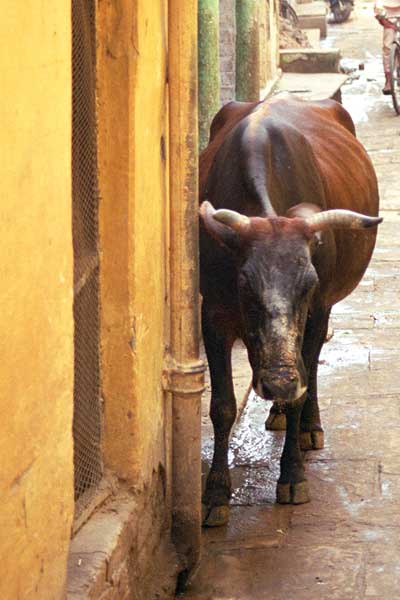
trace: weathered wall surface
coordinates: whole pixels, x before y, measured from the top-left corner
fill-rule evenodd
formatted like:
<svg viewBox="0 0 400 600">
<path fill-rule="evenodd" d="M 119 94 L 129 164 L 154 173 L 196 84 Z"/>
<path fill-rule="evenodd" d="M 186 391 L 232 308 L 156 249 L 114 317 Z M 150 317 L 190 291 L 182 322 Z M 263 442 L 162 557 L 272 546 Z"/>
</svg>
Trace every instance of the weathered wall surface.
<svg viewBox="0 0 400 600">
<path fill-rule="evenodd" d="M 1 312 L 0 431 L 0 532 L 0 596 L 3 600 L 62 598 L 73 508 L 72 440 L 73 342 L 72 296 L 71 183 L 71 38 L 69 4 L 61 0 L 43 0 L 40 5 L 34 0 L 27 0 L 23 3 L 7 3 L 3 6 L 0 31 L 4 51 L 0 59 L 1 94 L 0 99 L 1 196 L 0 297 Z"/>
<path fill-rule="evenodd" d="M 178 568 L 171 541 L 171 412 L 170 397 L 162 388 L 164 363 L 169 341 L 169 249 L 168 245 L 169 215 L 168 170 L 167 1 L 119 0 L 98 3 L 97 35 L 98 160 L 100 197 L 99 218 L 102 395 L 104 402 L 103 454 L 105 469 L 115 474 L 126 494 L 124 504 L 114 500 L 87 522 L 74 538 L 70 552 L 68 598 L 129 598 L 148 600 L 153 597 L 152 587 L 162 585 L 162 572 L 174 577 Z M 170 592 L 165 589 L 160 596 L 167 598 Z M 90 552 L 96 560 L 87 559 Z"/>
<path fill-rule="evenodd" d="M 208 144 L 209 138 L 209 131 L 211 122 L 220 105 L 220 79 L 219 56 L 219 0 L 197 0 L 198 20 L 198 112 L 201 117 L 199 120 L 199 146 L 201 151 Z"/>
<path fill-rule="evenodd" d="M 154 526 L 153 514 L 146 498 L 135 498 L 125 491 L 121 491 L 119 495 L 98 510 L 72 540 L 68 569 L 68 585 L 67 600 L 157 600 L 167 600 L 175 597 L 177 564 L 175 551 L 168 535 L 161 537 L 159 531 Z"/>
<path fill-rule="evenodd" d="M 220 99 L 222 105 L 235 98 L 235 79 L 236 75 L 235 56 L 236 31 L 235 12 L 235 0 L 220 0 L 219 6 L 220 14 L 220 43 L 219 47 L 220 55 L 221 86 L 220 93 Z"/>
<path fill-rule="evenodd" d="M 249 4 L 249 9 L 254 13 L 252 18 L 254 29 L 249 31 L 249 39 L 246 39 L 246 31 L 250 24 L 241 22 L 237 23 L 237 11 L 241 12 L 245 9 L 243 0 L 239 2 L 235 0 L 219 0 L 220 22 L 219 52 L 220 60 L 220 76 L 221 80 L 220 97 L 221 105 L 235 99 L 238 70 L 243 69 L 238 77 L 245 78 L 243 94 L 243 99 L 248 95 L 247 99 L 257 96 L 258 92 L 261 97 L 269 91 L 269 87 L 276 77 L 278 72 L 279 58 L 279 49 L 278 0 L 252 0 Z M 242 38 L 237 45 L 238 25 Z M 241 56 L 237 57 L 238 49 Z M 244 46 L 250 46 L 245 50 Z M 246 93 L 250 90 L 250 96 Z"/>
<path fill-rule="evenodd" d="M 0 100 L 2 190 L 1 195 L 2 245 L 0 267 L 3 332 L 0 338 L 1 365 L 0 484 L 0 553 L 1 559 L 0 600 L 25 598 L 61 600 L 65 597 L 67 554 L 71 547 L 68 594 L 80 597 L 150 599 L 154 582 L 161 582 L 162 565 L 174 576 L 178 567 L 171 541 L 172 499 L 172 426 L 171 393 L 163 391 L 165 357 L 169 350 L 171 312 L 169 293 L 175 283 L 170 281 L 169 122 L 167 71 L 167 13 L 171 0 L 155 3 L 144 0 L 98 1 L 97 52 L 100 267 L 102 404 L 104 421 L 102 448 L 106 478 L 115 483 L 115 494 L 76 534 L 70 547 L 70 536 L 73 519 L 73 264 L 71 222 L 71 16 L 64 3 L 27 0 L 23 7 L 16 5 L 3 10 L 0 32 L 8 52 L 0 61 L 2 92 Z M 197 134 L 191 140 L 178 117 L 173 126 L 186 132 L 180 147 L 192 158 L 192 172 L 178 165 L 187 175 L 183 192 L 174 198 L 196 231 L 196 222 L 182 196 L 196 188 Z M 197 269 L 181 260 L 185 278 L 177 268 L 174 282 L 196 281 Z M 84 562 L 74 560 L 85 547 L 84 556 L 95 556 L 94 570 L 80 569 Z M 193 485 L 192 465 L 184 462 L 187 485 L 200 490 L 200 473 Z M 193 36 L 190 73 L 195 73 L 196 41 Z M 105 520 L 110 535 L 106 541 L 97 518 Z M 197 95 L 190 87 L 190 101 L 182 102 L 188 112 Z M 196 13 L 191 9 L 187 22 L 196 30 Z M 122 490 L 127 504 L 121 514 L 118 500 Z M 197 246 L 193 235 L 189 246 L 195 258 Z M 186 240 L 175 251 L 183 257 Z M 171 582 L 167 580 L 164 597 L 171 593 Z M 183 37 L 176 31 L 175 43 L 178 47 Z M 200 533 L 200 520 L 196 513 L 194 519 Z M 191 451 L 201 456 L 192 440 Z M 189 304 L 197 318 L 196 304 Z M 190 111 L 196 126 L 196 111 Z M 175 311 L 179 323 L 180 304 Z M 175 2 L 176 15 L 182 6 Z M 180 103 L 178 89 L 175 106 Z"/>
<path fill-rule="evenodd" d="M 151 481 L 154 471 L 166 469 L 164 435 L 166 412 L 161 384 L 165 346 L 167 244 L 166 233 L 168 223 L 166 105 L 166 3 L 121 0 L 116 3 L 100 3 L 97 34 L 99 47 L 98 68 L 99 180 L 101 200 L 99 214 L 101 269 L 101 349 L 104 407 L 104 461 L 120 478 L 141 489 Z"/>
<path fill-rule="evenodd" d="M 268 55 L 268 80 L 274 80 L 278 74 L 279 60 L 279 0 L 270 0 L 266 2 L 267 18 Z"/>
</svg>

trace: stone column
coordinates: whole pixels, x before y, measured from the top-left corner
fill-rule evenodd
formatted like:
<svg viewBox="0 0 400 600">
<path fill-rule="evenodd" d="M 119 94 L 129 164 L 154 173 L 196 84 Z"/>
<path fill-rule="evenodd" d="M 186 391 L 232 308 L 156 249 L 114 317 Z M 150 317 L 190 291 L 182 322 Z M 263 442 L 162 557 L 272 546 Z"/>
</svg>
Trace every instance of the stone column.
<svg viewBox="0 0 400 600">
<path fill-rule="evenodd" d="M 219 0 L 198 0 L 198 61 L 199 93 L 199 135 L 200 151 L 208 144 L 210 124 L 220 105 L 220 84 L 219 61 Z"/>
<path fill-rule="evenodd" d="M 221 105 L 235 99 L 236 63 L 236 25 L 235 20 L 236 4 L 236 0 L 220 0 L 219 5 L 220 20 L 219 25 L 219 31 L 220 37 L 219 41 L 220 55 L 221 92 L 220 95 Z"/>
<path fill-rule="evenodd" d="M 260 43 L 260 31 L 259 33 L 261 9 L 265 7 L 264 0 L 236 0 L 236 99 L 242 101 L 250 101 L 259 100 L 260 96 L 260 82 L 262 78 L 262 65 L 266 62 L 261 58 L 260 46 L 263 47 Z"/>
</svg>

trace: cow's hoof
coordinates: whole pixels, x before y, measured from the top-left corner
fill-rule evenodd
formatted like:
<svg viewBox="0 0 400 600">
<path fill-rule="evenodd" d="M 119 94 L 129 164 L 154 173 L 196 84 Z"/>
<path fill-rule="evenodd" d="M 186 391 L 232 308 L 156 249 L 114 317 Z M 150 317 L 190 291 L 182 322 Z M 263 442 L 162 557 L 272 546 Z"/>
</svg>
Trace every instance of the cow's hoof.
<svg viewBox="0 0 400 600">
<path fill-rule="evenodd" d="M 309 450 L 313 449 L 312 436 L 311 432 L 301 432 L 299 437 L 300 447 L 303 451 Z"/>
<path fill-rule="evenodd" d="M 286 431 L 286 415 L 282 413 L 277 413 L 271 409 L 268 417 L 265 423 L 265 429 L 272 431 Z"/>
<path fill-rule="evenodd" d="M 203 504 L 202 506 L 203 510 L 203 527 L 220 527 L 226 525 L 229 521 L 229 515 L 230 511 L 229 506 L 225 505 L 217 506 L 211 508 L 211 509 Z"/>
<path fill-rule="evenodd" d="M 311 432 L 312 444 L 313 449 L 316 450 L 323 449 L 324 447 L 324 432 L 322 431 L 317 430 Z"/>
<path fill-rule="evenodd" d="M 309 502 L 310 498 L 308 490 L 308 485 L 307 481 L 304 481 L 296 483 L 277 483 L 277 502 L 281 504 L 301 504 Z"/>
<path fill-rule="evenodd" d="M 324 431 L 315 430 L 317 431 L 305 432 L 301 432 L 299 442 L 300 440 L 300 446 L 301 450 L 305 451 L 310 450 L 319 450 L 324 448 Z"/>
</svg>

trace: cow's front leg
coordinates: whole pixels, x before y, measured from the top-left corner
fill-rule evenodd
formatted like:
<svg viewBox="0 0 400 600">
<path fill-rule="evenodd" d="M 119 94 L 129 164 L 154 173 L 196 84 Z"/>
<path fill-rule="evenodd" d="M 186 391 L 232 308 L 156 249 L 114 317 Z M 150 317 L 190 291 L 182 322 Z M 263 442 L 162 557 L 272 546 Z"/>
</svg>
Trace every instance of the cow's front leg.
<svg viewBox="0 0 400 600">
<path fill-rule="evenodd" d="M 203 497 L 203 525 L 211 527 L 223 526 L 229 519 L 229 502 L 231 494 L 231 482 L 228 465 L 228 453 L 230 432 L 236 417 L 236 403 L 233 387 L 231 365 L 231 353 L 232 343 L 216 332 L 215 328 L 211 327 L 203 308 L 203 336 L 209 365 L 212 389 L 210 415 L 214 430 L 214 454 Z"/>
<path fill-rule="evenodd" d="M 300 445 L 302 450 L 319 450 L 324 448 L 324 432 L 321 423 L 317 393 L 317 378 L 318 360 L 317 358 L 310 370 L 308 388 L 306 398 L 302 412 L 300 428 L 301 429 L 300 438 Z"/>
<path fill-rule="evenodd" d="M 286 420 L 287 422 L 285 444 L 281 458 L 281 468 L 280 477 L 277 486 L 277 502 L 283 504 L 301 504 L 309 501 L 308 485 L 306 481 L 302 455 L 300 447 L 300 418 L 302 407 L 300 403 L 295 407 L 288 407 L 286 414 Z"/>
<path fill-rule="evenodd" d="M 308 375 L 308 388 L 306 398 L 302 412 L 300 426 L 300 445 L 303 450 L 308 450 L 312 449 L 316 450 L 324 448 L 324 432 L 321 423 L 318 401 L 317 384 L 317 377 L 319 356 L 327 335 L 330 312 L 330 309 L 320 309 L 309 316 L 306 327 L 303 345 L 303 359 Z"/>
</svg>

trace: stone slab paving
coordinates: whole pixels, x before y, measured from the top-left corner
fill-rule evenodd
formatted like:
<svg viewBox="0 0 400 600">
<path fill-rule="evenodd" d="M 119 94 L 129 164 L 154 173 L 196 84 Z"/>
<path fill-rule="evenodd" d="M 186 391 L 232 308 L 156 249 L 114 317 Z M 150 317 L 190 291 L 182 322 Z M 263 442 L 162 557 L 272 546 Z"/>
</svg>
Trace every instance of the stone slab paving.
<svg viewBox="0 0 400 600">
<path fill-rule="evenodd" d="M 333 98 L 340 90 L 341 86 L 346 82 L 347 76 L 340 73 L 290 73 L 288 72 L 283 74 L 275 89 L 280 92 L 289 92 L 303 99 L 317 101 L 325 99 L 329 97 Z"/>
<path fill-rule="evenodd" d="M 372 3 L 357 3 L 355 16 L 346 24 L 330 28 L 327 43 L 342 48 L 342 55 L 349 58 L 348 64 L 364 64 L 365 68 L 352 74 L 353 79 L 343 90 L 343 102 L 355 119 L 359 137 L 369 151 L 376 168 L 380 185 L 382 214 L 385 219 L 379 230 L 377 247 L 371 264 L 361 284 L 351 296 L 335 307 L 331 322 L 335 336 L 325 345 L 321 358 L 319 385 L 326 446 L 322 451 L 307 453 L 306 458 L 312 501 L 302 507 L 278 506 L 274 502 L 283 434 L 263 431 L 268 408 L 262 400 L 251 396 L 231 439 L 230 458 L 234 488 L 230 525 L 224 528 L 204 531 L 203 561 L 184 598 L 188 600 L 392 600 L 400 597 L 400 370 L 398 357 L 400 345 L 400 168 L 400 117 L 395 117 L 390 99 L 380 95 L 383 77 L 379 56 L 381 31 L 372 18 Z M 244 351 L 239 348 L 235 354 L 236 378 L 244 391 L 249 377 Z M 211 452 L 210 430 L 204 410 L 204 465 L 207 470 Z"/>
</svg>

